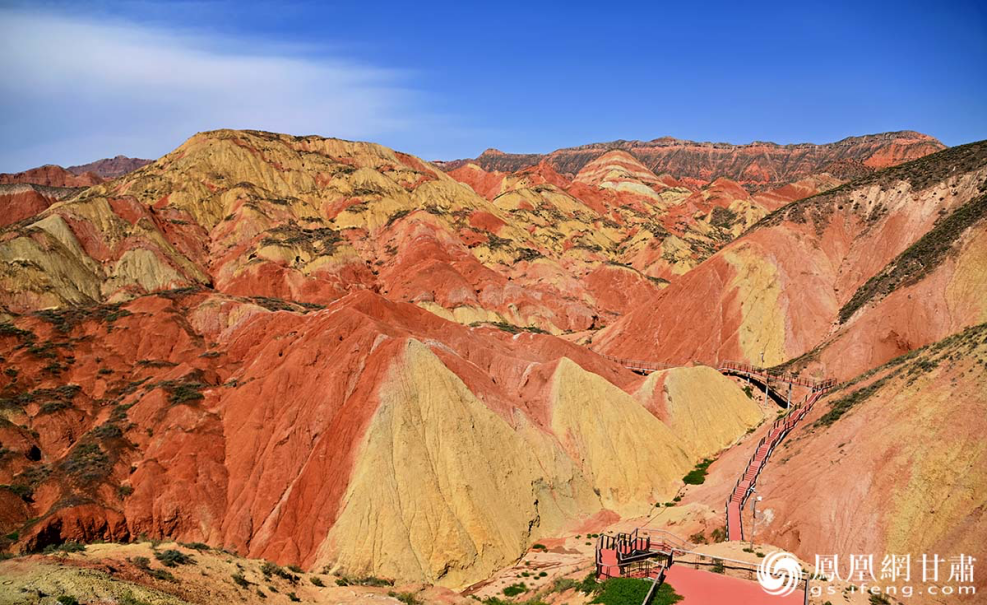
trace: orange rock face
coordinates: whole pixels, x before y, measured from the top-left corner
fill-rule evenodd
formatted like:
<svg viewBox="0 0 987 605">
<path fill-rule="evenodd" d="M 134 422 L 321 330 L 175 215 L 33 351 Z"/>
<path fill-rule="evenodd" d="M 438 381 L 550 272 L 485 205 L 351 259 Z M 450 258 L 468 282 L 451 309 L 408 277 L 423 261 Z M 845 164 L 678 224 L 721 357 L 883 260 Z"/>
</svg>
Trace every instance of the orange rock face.
<svg viewBox="0 0 987 605">
<path fill-rule="evenodd" d="M 553 401 L 563 396 L 570 406 L 589 388 L 611 389 L 622 405 L 637 406 L 621 389 L 639 388 L 640 378 L 585 349 L 548 335 L 508 334 L 494 328 L 471 328 L 450 322 L 408 303 L 394 303 L 367 291 L 350 294 L 322 310 L 308 311 L 295 304 L 201 292 L 176 291 L 138 298 L 126 304 L 42 314 L 5 324 L 0 340 L 7 370 L 1 380 L 6 422 L 0 427 L 0 442 L 5 446 L 0 482 L 17 487 L 0 489 L 4 498 L 19 497 L 24 502 L 4 509 L 3 528 L 23 528 L 18 548 L 35 549 L 65 540 L 123 540 L 142 535 L 226 545 L 251 556 L 306 565 L 337 564 L 355 572 L 370 571 L 456 584 L 507 561 L 495 549 L 459 572 L 447 563 L 410 571 L 382 556 L 366 561 L 348 554 L 345 545 L 327 542 L 349 501 L 353 476 L 387 471 L 365 461 L 369 427 L 396 401 L 394 391 L 381 392 L 387 377 L 408 364 L 407 347 L 417 347 L 480 408 L 475 431 L 494 430 L 525 440 L 556 466 L 539 469 L 551 490 L 532 500 L 523 499 L 541 521 L 523 518 L 515 537 L 519 548 L 563 523 L 556 506 L 576 517 L 609 509 L 646 510 L 652 498 L 668 497 L 668 487 L 637 483 L 641 497 L 605 492 L 606 507 L 593 491 L 594 476 L 553 437 L 570 412 L 563 413 Z M 641 409 L 658 430 L 651 446 L 677 452 L 668 476 L 681 477 L 696 455 L 673 439 L 664 424 Z M 615 462 L 586 442 L 580 451 L 603 464 Z M 430 401 L 428 392 L 401 392 L 397 401 Z M 742 433 L 746 424 L 726 425 L 727 435 Z M 452 496 L 438 494 L 435 501 L 451 507 Z M 575 424 L 564 433 L 568 440 L 580 436 Z M 663 471 L 651 464 L 648 473 L 654 479 Z M 613 418 L 615 428 L 629 420 L 619 415 Z M 478 447 L 497 448 L 499 442 L 484 442 Z M 585 378 L 593 387 L 577 386 Z"/>
<path fill-rule="evenodd" d="M 49 189 L 28 184 L 16 184 L 12 185 L 0 185 L 0 228 L 31 217 L 41 212 L 57 201 L 60 196 L 58 192 Z"/>
<path fill-rule="evenodd" d="M 513 562 L 533 543 L 571 528 L 652 513 L 655 502 L 671 501 L 695 463 L 733 444 L 762 420 L 763 412 L 735 383 L 707 367 L 676 368 L 644 378 L 598 354 L 688 364 L 735 359 L 845 379 L 987 319 L 982 289 L 987 253 L 987 144 L 972 144 L 871 174 L 871 168 L 901 162 L 938 145 L 916 133 L 853 139 L 834 148 L 755 146 L 742 149 L 697 146 L 713 163 L 675 172 L 684 144 L 668 140 L 601 150 L 593 146 L 512 168 L 502 154 L 503 171 L 468 163 L 446 172 L 416 158 L 373 144 L 227 129 L 196 135 L 171 154 L 109 182 L 71 190 L 15 184 L 0 191 L 7 217 L 0 238 L 0 528 L 6 550 L 34 550 L 69 539 L 126 541 L 141 536 L 200 541 L 278 562 L 462 588 Z M 825 531 L 797 538 L 779 524 L 772 535 L 801 550 L 827 546 Z M 844 157 L 865 176 L 842 186 L 841 175 L 817 170 Z M 778 514 L 794 516 L 796 489 L 776 495 Z M 878 464 L 881 441 L 856 463 Z M 978 528 L 966 509 L 948 518 Z"/>
</svg>

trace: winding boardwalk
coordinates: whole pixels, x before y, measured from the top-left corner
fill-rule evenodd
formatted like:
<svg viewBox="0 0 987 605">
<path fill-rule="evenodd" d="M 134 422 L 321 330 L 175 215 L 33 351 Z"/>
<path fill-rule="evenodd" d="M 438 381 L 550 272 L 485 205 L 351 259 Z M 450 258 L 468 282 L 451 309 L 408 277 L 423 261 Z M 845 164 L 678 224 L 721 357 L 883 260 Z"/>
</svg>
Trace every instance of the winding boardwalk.
<svg viewBox="0 0 987 605">
<path fill-rule="evenodd" d="M 742 519 L 742 510 L 752 493 L 758 478 L 772 452 L 806 415 L 821 396 L 837 384 L 833 379 L 816 380 L 789 373 L 775 374 L 765 369 L 748 363 L 733 361 L 723 361 L 716 365 L 717 370 L 725 375 L 732 375 L 755 380 L 764 386 L 766 398 L 769 390 L 774 391 L 776 400 L 787 404 L 789 411 L 785 416 L 776 420 L 767 435 L 760 440 L 744 472 L 735 485 L 726 503 L 726 527 L 728 540 L 744 540 L 744 533 Z M 669 369 L 680 366 L 659 362 L 626 359 L 604 355 L 602 356 L 633 371 L 645 374 Z M 792 389 L 797 386 L 809 389 L 809 394 L 803 403 L 790 408 Z M 772 387 L 772 383 L 789 385 L 787 396 Z"/>
<path fill-rule="evenodd" d="M 771 603 L 803 603 L 808 591 L 808 579 L 803 578 L 804 587 L 783 598 L 769 595 L 754 583 L 686 566 L 673 566 L 677 556 L 701 555 L 690 550 L 686 544 L 663 535 L 654 540 L 647 528 L 639 528 L 630 533 L 599 536 L 596 547 L 596 575 L 598 580 L 616 577 L 650 578 L 654 583 L 642 605 L 647 605 L 666 576 L 688 603 L 730 603 L 756 605 Z M 773 423 L 767 435 L 759 441 L 754 453 L 726 501 L 726 526 L 728 541 L 744 540 L 742 509 L 754 491 L 757 479 L 773 451 L 810 411 L 821 396 L 836 385 L 832 379 L 815 380 L 792 374 L 772 374 L 763 368 L 740 362 L 726 361 L 715 365 L 721 374 L 741 377 L 761 384 L 764 388 L 766 401 L 769 390 L 774 392 L 774 398 L 788 407 L 788 412 Z M 640 374 L 646 374 L 678 367 L 667 363 L 626 359 L 603 355 L 608 359 Z M 793 387 L 805 387 L 809 392 L 803 403 L 790 407 Z M 788 384 L 787 397 L 776 388 L 776 384 Z"/>
<path fill-rule="evenodd" d="M 753 492 L 757 479 L 771 454 L 780 443 L 811 410 L 816 401 L 821 397 L 825 390 L 820 390 L 812 393 L 803 404 L 795 406 L 788 414 L 774 422 L 768 434 L 759 441 L 754 453 L 747 465 L 743 474 L 738 480 L 726 503 L 726 525 L 728 540 L 744 540 L 742 516 L 743 508 Z"/>
</svg>

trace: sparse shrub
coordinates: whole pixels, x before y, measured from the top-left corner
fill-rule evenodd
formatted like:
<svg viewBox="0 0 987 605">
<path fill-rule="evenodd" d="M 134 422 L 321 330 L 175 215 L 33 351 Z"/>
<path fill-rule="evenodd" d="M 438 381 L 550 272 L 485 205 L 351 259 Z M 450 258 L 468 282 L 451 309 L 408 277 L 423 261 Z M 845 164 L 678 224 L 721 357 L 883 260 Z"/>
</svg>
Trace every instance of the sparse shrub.
<svg viewBox="0 0 987 605">
<path fill-rule="evenodd" d="M 310 580 L 312 584 L 318 587 L 324 587 L 325 585 L 321 578 L 317 576 L 311 576 Z"/>
<path fill-rule="evenodd" d="M 275 576 L 283 579 L 294 585 L 298 583 L 299 577 L 273 563 L 266 560 L 261 567 L 261 571 L 264 576 L 269 579 L 273 576 Z"/>
<path fill-rule="evenodd" d="M 504 588 L 503 590 L 503 594 L 508 597 L 514 597 L 528 591 L 528 588 L 524 582 L 519 582 L 521 583 L 516 583 Z"/>
<path fill-rule="evenodd" d="M 103 479 L 110 471 L 110 462 L 108 457 L 98 444 L 93 442 L 88 442 L 77 445 L 69 456 L 61 465 L 63 470 L 83 484 L 94 483 Z"/>
<path fill-rule="evenodd" d="M 304 573 L 304 571 L 298 565 L 292 564 L 287 566 L 288 569 L 293 572 L 298 573 Z"/>
<path fill-rule="evenodd" d="M 123 436 L 123 432 L 117 425 L 110 423 L 106 423 L 92 430 L 92 435 L 101 440 L 119 438 Z"/>
<path fill-rule="evenodd" d="M 695 468 L 686 475 L 682 480 L 688 485 L 699 485 L 704 483 L 708 468 L 713 462 L 713 460 L 707 458 L 698 463 Z"/>
<path fill-rule="evenodd" d="M 130 562 L 136 567 L 143 570 L 148 570 L 150 567 L 150 558 L 142 556 L 137 556 L 130 559 Z"/>
<path fill-rule="evenodd" d="M 61 544 L 51 544 L 44 548 L 44 554 L 63 553 L 76 553 L 85 551 L 86 547 L 85 545 L 74 541 L 68 541 Z"/>
<path fill-rule="evenodd" d="M 195 560 L 191 556 L 174 549 L 167 549 L 167 550 L 155 552 L 155 557 L 163 564 L 167 567 L 174 567 L 181 565 L 194 564 Z"/>
<path fill-rule="evenodd" d="M 390 216 L 386 224 L 386 227 L 390 227 L 393 223 L 408 215 L 411 212 L 408 210 L 399 210 Z"/>
<path fill-rule="evenodd" d="M 888 379 L 887 376 L 870 385 L 859 389 L 831 403 L 828 411 L 816 421 L 815 425 L 820 426 L 829 426 L 838 420 L 852 408 L 867 400 L 885 384 Z"/>
<path fill-rule="evenodd" d="M 934 227 L 892 261 L 878 274 L 872 277 L 856 291 L 847 303 L 840 309 L 839 318 L 841 324 L 849 320 L 856 311 L 872 300 L 880 300 L 899 287 L 911 285 L 921 280 L 943 262 L 962 234 L 987 214 L 987 195 L 983 195 L 968 202 L 951 213 L 944 219 L 937 221 Z"/>
<path fill-rule="evenodd" d="M 151 605 L 147 601 L 140 599 L 136 598 L 130 591 L 121 596 L 118 601 L 118 605 Z"/>
<path fill-rule="evenodd" d="M 168 571 L 163 569 L 152 569 L 147 572 L 155 579 L 170 582 L 177 582 L 176 578 Z"/>
<path fill-rule="evenodd" d="M 398 593 L 394 591 L 389 591 L 387 596 L 394 598 L 403 603 L 407 605 L 421 605 L 421 601 L 416 598 L 415 594 L 410 592 Z"/>
<path fill-rule="evenodd" d="M 542 253 L 536 250 L 528 248 L 520 248 L 516 257 L 515 262 L 527 261 L 529 262 L 543 257 Z"/>
<path fill-rule="evenodd" d="M 548 592 L 556 593 L 560 593 L 571 589 L 578 590 L 582 584 L 578 581 L 571 578 L 556 578 L 553 582 Z"/>
<path fill-rule="evenodd" d="M 33 340 L 37 337 L 32 332 L 18 328 L 9 322 L 0 323 L 0 337 L 7 336 L 12 336 L 27 340 Z"/>
<path fill-rule="evenodd" d="M 38 415 L 42 415 L 53 414 L 65 409 L 72 407 L 69 403 L 62 401 L 52 401 L 44 403 L 40 408 Z"/>
<path fill-rule="evenodd" d="M 204 397 L 199 390 L 205 386 L 197 383 L 188 383 L 175 386 L 170 395 L 169 400 L 172 404 L 182 404 L 203 399 Z"/>
<path fill-rule="evenodd" d="M 289 599 L 289 601 L 294 602 L 300 602 L 301 599 L 293 592 L 288 592 L 287 595 Z"/>
<path fill-rule="evenodd" d="M 234 583 L 238 586 L 242 588 L 247 588 L 252 584 L 246 580 L 241 571 L 231 576 Z"/>
</svg>

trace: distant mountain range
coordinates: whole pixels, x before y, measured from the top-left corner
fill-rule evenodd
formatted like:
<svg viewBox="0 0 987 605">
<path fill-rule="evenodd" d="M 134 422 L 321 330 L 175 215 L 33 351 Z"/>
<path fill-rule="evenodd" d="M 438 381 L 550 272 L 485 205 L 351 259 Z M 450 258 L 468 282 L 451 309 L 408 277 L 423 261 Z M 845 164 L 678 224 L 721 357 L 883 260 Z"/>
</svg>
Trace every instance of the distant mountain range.
<svg viewBox="0 0 987 605">
<path fill-rule="evenodd" d="M 152 162 L 154 160 L 127 157 L 122 155 L 118 155 L 112 158 L 105 158 L 86 164 L 67 167 L 68 172 L 79 175 L 89 172 L 93 173 L 104 179 L 111 179 L 124 175 Z"/>
<path fill-rule="evenodd" d="M 42 166 L 17 173 L 0 173 L 0 184 L 32 184 L 55 187 L 88 187 L 121 176 L 152 162 L 152 160 L 131 158 L 119 155 L 113 158 L 106 158 L 82 165 L 71 166 L 67 168 L 52 164 Z"/>
<path fill-rule="evenodd" d="M 754 142 L 744 145 L 691 141 L 665 137 L 647 141 L 630 141 L 620 140 L 560 149 L 547 154 L 514 154 L 488 148 L 478 158 L 435 162 L 445 170 L 453 170 L 468 164 L 475 164 L 487 171 L 514 172 L 546 161 L 561 174 L 573 176 L 587 164 L 609 151 L 620 150 L 629 152 L 654 173 L 710 181 L 722 176 L 736 181 L 750 190 L 766 188 L 796 181 L 816 174 L 827 173 L 841 180 L 853 178 L 945 149 L 945 145 L 933 137 L 913 131 L 898 131 L 845 138 L 837 142 L 825 144 L 807 143 L 784 145 L 767 142 Z"/>
</svg>

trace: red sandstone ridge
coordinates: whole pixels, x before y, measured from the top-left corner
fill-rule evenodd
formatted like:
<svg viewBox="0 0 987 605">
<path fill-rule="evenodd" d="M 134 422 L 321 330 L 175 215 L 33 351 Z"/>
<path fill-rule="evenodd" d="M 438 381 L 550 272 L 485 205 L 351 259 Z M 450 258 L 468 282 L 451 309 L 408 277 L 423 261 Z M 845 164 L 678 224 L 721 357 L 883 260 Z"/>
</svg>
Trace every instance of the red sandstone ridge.
<svg viewBox="0 0 987 605">
<path fill-rule="evenodd" d="M 22 184 L 0 186 L 0 200 L 11 222 L 0 229 L 0 544 L 5 553 L 39 549 L 68 539 L 129 541 L 139 536 L 204 542 L 246 555 L 356 577 L 375 576 L 461 588 L 513 565 L 534 542 L 553 546 L 568 527 L 653 516 L 658 501 L 667 520 L 713 528 L 728 492 L 721 465 L 744 459 L 766 412 L 731 379 L 700 365 L 640 376 L 603 355 L 690 364 L 733 358 L 856 383 L 860 396 L 838 391 L 818 403 L 802 440 L 780 447 L 767 468 L 765 535 L 805 555 L 853 546 L 894 548 L 910 525 L 929 529 L 910 547 L 935 548 L 953 538 L 982 557 L 981 500 L 950 497 L 952 484 L 971 494 L 984 493 L 983 477 L 965 478 L 982 456 L 983 402 L 984 330 L 987 313 L 982 291 L 987 244 L 987 142 L 962 146 L 875 171 L 872 164 L 899 162 L 925 139 L 898 133 L 866 154 L 861 139 L 847 144 L 859 157 L 827 161 L 824 172 L 783 164 L 797 178 L 752 192 L 750 182 L 776 178 L 778 147 L 762 145 L 764 158 L 736 164 L 742 177 L 695 177 L 652 168 L 635 150 L 606 148 L 570 173 L 546 158 L 519 170 L 493 171 L 472 163 L 445 172 L 417 158 L 375 144 L 223 129 L 195 135 L 173 152 L 121 178 L 76 190 Z M 719 455 L 703 491 L 683 487 L 683 478 L 701 459 Z M 854 514 L 832 522 L 836 496 L 823 483 L 838 483 Z M 853 491 L 854 472 L 876 489 Z M 948 509 L 929 513 L 928 502 L 950 502 Z M 848 183 L 833 175 L 841 170 L 861 175 Z M 856 542 L 874 518 L 883 526 Z M 893 504 L 880 496 L 896 485 Z"/>
<path fill-rule="evenodd" d="M 103 178 L 92 172 L 74 173 L 56 165 L 46 165 L 18 173 L 8 173 L 0 174 L 0 184 L 14 184 L 21 183 L 57 187 L 88 187 L 103 182 Z"/>
<path fill-rule="evenodd" d="M 18 173 L 6 173 L 0 174 L 0 184 L 32 184 L 55 187 L 88 187 L 129 173 L 150 163 L 152 160 L 138 159 L 119 155 L 113 158 L 102 159 L 83 165 L 71 166 L 67 168 L 50 164 Z"/>
<path fill-rule="evenodd" d="M 782 207 L 663 291 L 648 308 L 635 309 L 594 338 L 594 348 L 621 357 L 676 362 L 740 359 L 771 367 L 792 360 L 789 366 L 843 379 L 984 320 L 986 309 L 983 297 L 973 293 L 982 281 L 987 219 L 987 143 L 981 142 L 950 149 L 853 181 L 841 187 Z"/>
<path fill-rule="evenodd" d="M 712 374 L 729 403 L 689 398 L 690 410 L 718 411 L 716 436 L 683 441 L 668 428 L 676 421 L 695 423 L 684 415 L 661 420 L 636 402 L 631 391 L 664 409 L 667 397 L 655 385 L 592 352 L 552 336 L 461 326 L 407 303 L 394 303 L 368 291 L 351 293 L 323 309 L 309 309 L 291 302 L 183 289 L 140 297 L 128 303 L 41 313 L 1 325 L 0 350 L 10 371 L 0 374 L 0 390 L 6 422 L 0 424 L 0 498 L 21 497 L 0 516 L 4 536 L 18 529 L 20 548 L 34 549 L 69 539 L 126 541 L 140 535 L 223 544 L 251 556 L 312 567 L 328 564 L 348 573 L 426 580 L 460 586 L 514 560 L 530 542 L 559 529 L 566 518 L 608 510 L 641 514 L 657 499 L 671 497 L 685 472 L 706 454 L 740 435 L 761 416 L 756 406 L 726 379 Z M 640 471 L 615 477 L 599 472 L 634 450 L 645 463 Z M 617 446 L 598 440 L 600 425 L 625 436 Z M 480 556 L 468 546 L 482 535 L 497 535 Z M 431 551 L 438 539 L 447 548 L 439 559 L 403 556 Z M 366 539 L 383 545 L 401 543 L 402 549 L 363 548 Z M 508 510 L 491 506 L 492 498 L 512 503 Z M 371 532 L 366 527 L 367 511 L 376 511 Z"/>
<path fill-rule="evenodd" d="M 556 332 L 584 330 L 613 322 L 627 308 L 610 306 L 623 297 L 599 296 L 594 282 L 581 279 L 605 263 L 620 263 L 620 243 L 629 234 L 628 223 L 646 221 L 655 210 L 639 204 L 639 211 L 619 208 L 620 194 L 609 195 L 607 204 L 585 204 L 558 188 L 569 183 L 547 166 L 509 176 L 507 193 L 489 201 L 426 162 L 379 146 L 312 137 L 300 138 L 253 132 L 219 131 L 195 136 L 176 151 L 135 172 L 94 187 L 76 199 L 38 214 L 34 222 L 13 228 L 0 243 L 0 258 L 18 259 L 42 268 L 29 287 L 10 287 L 0 293 L 0 303 L 15 313 L 45 307 L 119 300 L 162 289 L 209 284 L 227 294 L 277 297 L 312 304 L 327 304 L 351 291 L 368 289 L 415 304 L 461 323 L 491 322 Z M 643 266 L 614 269 L 629 273 L 621 279 L 640 283 L 629 291 L 644 293 L 658 290 Z M 64 246 L 61 237 L 68 232 L 78 245 Z M 651 241 L 642 233 L 636 241 Z"/>
<path fill-rule="evenodd" d="M 473 163 L 451 170 L 447 173 L 526 224 L 537 234 L 542 223 L 565 227 L 564 217 L 571 215 L 588 228 L 587 217 L 593 217 L 593 228 L 601 231 L 593 242 L 586 242 L 585 231 L 577 230 L 578 239 L 573 238 L 572 246 L 601 246 L 611 263 L 622 265 L 662 282 L 670 280 L 687 272 L 770 212 L 789 202 L 836 186 L 841 182 L 827 173 L 752 195 L 735 181 L 721 177 L 710 183 L 690 178 L 677 178 L 668 174 L 656 175 L 631 154 L 621 150 L 610 150 L 589 162 L 571 179 L 559 174 L 547 159 L 514 173 L 490 172 Z"/>
<path fill-rule="evenodd" d="M 13 223 L 30 218 L 46 209 L 54 203 L 75 194 L 77 190 L 73 188 L 62 188 L 20 183 L 22 184 L 0 185 L 0 227 L 4 227 Z"/>
<path fill-rule="evenodd" d="M 68 171 L 78 175 L 90 172 L 104 179 L 112 179 L 134 171 L 152 162 L 153 160 L 125 157 L 127 156 L 118 155 L 112 158 L 106 158 L 85 164 L 67 167 Z"/>
<path fill-rule="evenodd" d="M 474 160 L 458 160 L 440 163 L 444 170 L 453 170 L 470 162 L 488 171 L 514 172 L 546 160 L 562 174 L 574 175 L 588 163 L 610 150 L 617 149 L 630 152 L 656 174 L 668 173 L 680 178 L 694 178 L 707 182 L 718 177 L 727 177 L 749 188 L 759 189 L 772 185 L 776 186 L 826 172 L 841 180 L 860 175 L 862 170 L 870 171 L 912 160 L 946 148 L 938 140 L 917 132 L 902 131 L 846 138 L 838 142 L 820 145 L 807 143 L 787 145 L 759 142 L 742 145 L 685 141 L 667 137 L 646 141 L 617 141 L 560 149 L 545 155 L 533 154 L 511 154 L 489 149 Z"/>
</svg>

